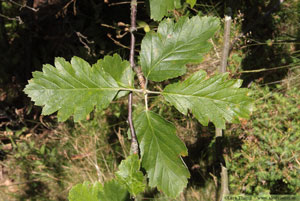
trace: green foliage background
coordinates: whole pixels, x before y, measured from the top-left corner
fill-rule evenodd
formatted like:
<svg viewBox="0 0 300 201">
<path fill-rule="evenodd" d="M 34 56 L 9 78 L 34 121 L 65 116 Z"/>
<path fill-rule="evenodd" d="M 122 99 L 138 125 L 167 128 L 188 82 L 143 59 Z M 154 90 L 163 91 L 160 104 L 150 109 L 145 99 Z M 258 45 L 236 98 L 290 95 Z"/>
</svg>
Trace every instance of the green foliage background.
<svg viewBox="0 0 300 201">
<path fill-rule="evenodd" d="M 255 92 L 256 104 L 256 108 L 250 120 L 245 123 L 241 128 L 232 128 L 228 134 L 238 137 L 242 143 L 238 149 L 232 149 L 227 158 L 227 162 L 230 176 L 230 186 L 233 193 L 238 193 L 257 194 L 261 193 L 282 194 L 298 194 L 300 189 L 299 171 L 300 135 L 300 105 L 299 103 L 300 93 L 298 88 L 294 87 L 286 89 L 279 85 L 273 90 L 266 86 L 261 89 L 257 84 L 252 87 Z M 228 140 L 230 144 L 230 136 Z"/>
</svg>

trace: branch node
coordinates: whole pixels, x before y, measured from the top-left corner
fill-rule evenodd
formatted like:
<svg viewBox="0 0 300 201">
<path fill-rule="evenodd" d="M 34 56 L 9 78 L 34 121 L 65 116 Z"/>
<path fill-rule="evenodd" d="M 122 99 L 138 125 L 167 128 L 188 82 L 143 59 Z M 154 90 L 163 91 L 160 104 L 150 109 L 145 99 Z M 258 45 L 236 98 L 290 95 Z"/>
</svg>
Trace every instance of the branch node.
<svg viewBox="0 0 300 201">
<path fill-rule="evenodd" d="M 130 27 L 130 31 L 129 29 L 130 33 L 134 34 L 137 30 L 137 28 L 135 27 Z"/>
</svg>

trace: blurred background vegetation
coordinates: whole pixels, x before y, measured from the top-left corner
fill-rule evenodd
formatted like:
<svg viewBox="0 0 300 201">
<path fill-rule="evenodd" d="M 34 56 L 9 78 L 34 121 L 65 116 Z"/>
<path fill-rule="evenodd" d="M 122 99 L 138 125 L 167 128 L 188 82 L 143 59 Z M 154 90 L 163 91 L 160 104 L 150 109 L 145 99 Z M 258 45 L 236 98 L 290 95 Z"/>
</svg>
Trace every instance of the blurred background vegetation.
<svg viewBox="0 0 300 201">
<path fill-rule="evenodd" d="M 130 10 L 130 4 L 126 1 L 106 0 L 0 0 L 0 162 L 0 201 L 17 200 L 57 200 L 65 201 L 69 190 L 73 185 L 85 180 L 102 182 L 111 179 L 120 161 L 129 154 L 129 142 L 127 138 L 127 115 L 126 98 L 113 102 L 111 107 L 103 112 L 95 111 L 84 120 L 75 124 L 71 119 L 64 123 L 57 123 L 55 115 L 41 116 L 41 108 L 34 106 L 22 91 L 33 71 L 40 70 L 45 63 L 53 64 L 54 58 L 58 56 L 68 59 L 75 55 L 83 58 L 92 63 L 107 54 L 119 53 L 124 59 L 128 58 Z M 235 194 L 257 194 L 261 193 L 284 194 L 300 194 L 300 51 L 300 0 L 224 0 L 198 0 L 193 9 L 185 5 L 180 9 L 169 13 L 169 17 L 176 19 L 183 15 L 211 15 L 223 18 L 225 13 L 231 13 L 233 20 L 231 28 L 231 39 L 232 45 L 228 63 L 228 70 L 232 78 L 240 78 L 244 80 L 244 87 L 251 88 L 255 99 L 255 108 L 250 120 L 241 119 L 241 125 L 228 125 L 225 132 L 224 151 L 230 179 L 230 193 Z M 160 97 L 150 97 L 150 108 L 176 124 L 178 136 L 186 143 L 190 155 L 184 159 L 192 175 L 188 187 L 177 200 L 215 200 L 219 172 L 216 163 L 214 129 L 213 124 L 203 128 L 192 116 L 183 116 Z M 212 75 L 219 63 L 223 39 L 222 28 L 211 42 L 214 47 L 201 64 L 189 66 L 190 73 L 199 69 L 204 69 Z M 155 30 L 157 24 L 149 19 L 148 1 L 139 1 L 137 19 L 147 23 Z M 159 192 L 149 188 L 141 197 L 147 200 L 168 200 Z M 137 52 L 144 32 L 140 27 L 137 34 Z M 134 103 L 141 102 L 141 97 L 135 96 Z M 168 82 L 162 82 L 161 87 L 165 86 Z M 136 110 L 141 109 L 134 105 Z"/>
</svg>

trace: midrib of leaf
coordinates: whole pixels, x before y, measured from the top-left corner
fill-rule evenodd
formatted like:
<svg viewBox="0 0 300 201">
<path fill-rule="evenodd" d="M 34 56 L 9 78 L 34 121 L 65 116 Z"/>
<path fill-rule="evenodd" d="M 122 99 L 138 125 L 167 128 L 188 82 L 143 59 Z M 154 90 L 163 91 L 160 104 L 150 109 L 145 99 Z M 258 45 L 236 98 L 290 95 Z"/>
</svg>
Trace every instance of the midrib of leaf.
<svg viewBox="0 0 300 201">
<path fill-rule="evenodd" d="M 112 88 L 106 87 L 108 88 L 46 88 L 38 90 L 36 89 L 28 89 L 28 91 L 43 91 L 47 90 L 60 91 L 73 91 L 90 90 L 105 91 L 103 90 L 110 91 L 121 91 L 119 90 L 127 91 L 131 91 L 129 87 L 128 90 L 126 90 L 123 88 Z"/>
<path fill-rule="evenodd" d="M 221 88 L 221 89 L 211 92 L 208 93 L 200 96 L 198 95 L 194 95 L 196 92 L 192 94 L 186 94 L 170 92 L 162 92 L 162 94 L 164 94 L 176 96 L 187 97 L 187 98 L 192 97 L 202 99 L 208 99 L 214 101 L 220 101 L 228 103 L 233 103 L 222 99 L 213 99 L 215 98 L 205 97 L 213 93 L 217 93 L 217 92 L 222 90 L 226 88 Z M 232 97 L 242 94 L 240 93 L 236 93 L 236 94 L 229 96 L 224 97 L 224 99 L 231 97 Z"/>
<path fill-rule="evenodd" d="M 166 160 L 170 161 L 171 162 L 176 166 L 178 165 L 174 162 L 175 161 L 169 159 L 168 157 L 165 157 L 159 153 L 163 152 L 162 153 L 164 152 L 161 150 L 160 146 L 158 146 L 158 150 L 160 151 L 156 152 L 160 154 L 160 156 L 161 157 L 162 157 Z M 169 152 L 172 152 L 172 150 L 170 150 L 169 145 L 164 143 L 165 142 L 162 142 L 158 143 L 157 136 L 155 135 L 151 135 L 154 136 L 156 144 L 164 144 L 167 149 L 171 151 Z M 148 124 L 150 125 L 152 133 L 154 134 L 155 132 L 150 120 L 149 117 L 148 113 L 146 112 Z M 154 140 L 151 140 L 151 143 L 149 147 L 151 147 L 151 144 L 152 146 Z"/>
<path fill-rule="evenodd" d="M 111 86 L 113 87 L 100 87 L 97 83 L 93 82 L 94 85 L 98 87 L 93 87 L 85 85 L 84 83 L 80 82 L 81 81 L 75 78 L 77 77 L 71 77 L 73 78 L 82 85 L 86 87 L 81 87 L 79 88 L 68 82 L 59 76 L 57 76 L 60 80 L 67 84 L 73 88 L 63 88 L 58 85 L 53 81 L 50 80 L 43 77 L 41 77 L 38 79 L 45 81 L 49 84 L 57 86 L 57 88 L 47 88 L 41 85 L 39 85 L 43 87 L 43 89 L 39 90 L 35 89 L 31 89 L 27 91 L 43 91 L 44 89 L 51 90 L 76 90 L 80 91 L 81 90 L 94 89 L 92 90 L 97 89 L 101 91 L 102 90 L 111 90 L 113 91 L 118 90 L 116 91 L 125 90 L 130 90 L 130 88 L 125 88 L 117 87 Z M 106 84 L 109 86 L 109 84 L 105 78 L 103 77 L 102 77 Z M 69 75 L 71 76 L 70 73 Z"/>
<path fill-rule="evenodd" d="M 163 57 L 158 61 L 154 64 L 152 68 L 150 68 L 149 72 L 146 77 L 150 77 L 149 76 L 153 70 L 154 69 L 155 69 L 158 64 L 161 63 L 161 62 L 172 54 L 174 53 L 179 49 L 185 46 L 187 44 L 183 44 L 183 45 L 178 46 L 174 48 L 173 49 L 172 51 L 167 54 L 167 55 Z M 189 41 L 189 45 L 191 44 Z M 151 47 L 153 50 L 152 46 L 151 44 Z M 151 54 L 151 59 L 152 57 L 152 56 Z M 167 60 L 170 61 L 172 60 Z M 151 53 L 152 54 L 152 50 Z M 174 59 L 173 61 L 175 61 Z M 177 41 L 176 42 L 177 44 Z"/>
<path fill-rule="evenodd" d="M 177 93 L 163 92 L 162 93 L 162 94 L 166 94 L 178 96 L 182 96 L 188 98 L 192 97 L 200 99 L 206 99 L 214 101 L 219 101 L 227 103 L 233 103 L 225 100 L 220 99 L 216 99 L 203 96 L 190 95 Z M 225 98 L 232 97 L 236 95 L 240 95 L 238 92 L 237 94 L 230 96 L 223 97 Z M 206 95 L 212 94 L 210 93 Z"/>
<path fill-rule="evenodd" d="M 212 83 L 208 85 L 203 87 L 204 88 L 199 88 L 198 90 L 191 94 L 188 94 L 168 92 L 163 91 L 162 94 L 171 94 L 181 96 L 185 96 L 201 98 L 206 98 L 212 100 L 221 100 L 219 99 L 215 99 L 207 97 L 205 97 L 211 94 L 216 93 L 222 90 L 228 88 L 224 85 L 223 87 L 213 91 L 207 93 L 200 96 L 194 95 L 194 94 L 204 90 L 209 87 L 211 87 L 218 83 L 224 77 L 220 76 L 219 77 L 218 79 L 217 79 Z M 191 84 L 181 90 L 186 91 L 191 87 L 195 87 Z M 236 93 L 236 94 L 229 96 L 223 97 L 225 98 L 232 97 L 236 95 L 238 95 L 241 93 Z M 205 80 L 204 80 L 200 82 L 199 85 L 203 82 L 207 81 Z M 236 88 L 230 88 L 233 89 L 238 89 Z M 228 101 L 223 101 L 226 102 Z M 230 103 L 229 101 L 228 103 Z"/>
<path fill-rule="evenodd" d="M 147 117 L 148 125 L 150 125 L 152 133 L 154 134 L 155 133 L 153 127 L 149 118 L 148 112 L 146 112 Z M 156 143 L 157 144 L 158 144 L 157 137 L 156 135 L 153 135 L 155 139 Z M 151 142 L 151 143 L 149 147 L 152 147 L 153 141 L 152 139 Z M 160 147 L 157 148 L 161 151 Z"/>
<path fill-rule="evenodd" d="M 170 55 L 174 53 L 179 49 L 185 46 L 192 45 L 193 40 L 197 40 L 198 38 L 198 37 L 193 39 L 189 41 L 188 40 L 188 45 L 185 43 L 181 44 L 183 45 L 179 45 L 176 47 L 171 48 L 174 49 L 171 52 L 167 53 L 167 55 L 163 57 L 158 61 L 154 64 L 152 68 L 150 68 L 149 72 L 146 77 L 148 77 L 156 66 L 160 63 L 166 58 L 170 56 Z M 153 46 L 152 44 L 151 47 L 151 57 L 152 59 Z M 176 46 L 178 42 L 177 40 L 174 46 Z M 182 32 L 182 28 L 180 32 L 180 33 Z M 178 52 L 180 52 L 179 50 Z"/>
<path fill-rule="evenodd" d="M 234 104 L 234 103 L 227 101 L 215 99 L 205 97 L 193 96 L 191 97 L 196 97 L 203 100 L 203 99 L 207 99 L 212 100 L 211 103 L 212 103 L 218 108 L 224 112 L 225 115 L 226 113 L 226 111 L 219 107 L 217 103 L 216 105 L 216 102 L 226 103 L 226 102 L 230 104 Z M 178 95 L 180 96 L 189 97 L 186 95 Z M 192 107 L 197 107 L 192 103 L 190 103 L 194 106 Z M 177 99 L 175 97 L 175 99 L 177 103 Z M 189 101 L 188 98 L 187 101 Z"/>
<path fill-rule="evenodd" d="M 150 73 L 154 70 L 153 69 L 155 69 L 156 66 L 160 63 L 166 58 L 172 54 L 174 53 L 176 48 L 171 52 L 169 53 L 164 57 L 163 57 L 152 66 L 154 67 L 150 68 L 150 69 L 149 73 L 148 72 L 147 77 L 150 75 L 148 74 L 152 74 Z M 152 55 L 152 50 L 151 53 Z"/>
<path fill-rule="evenodd" d="M 189 101 L 189 98 L 195 98 L 199 100 L 205 101 L 205 99 L 208 100 L 210 100 L 213 105 L 221 111 L 223 112 L 223 116 L 224 114 L 227 118 L 231 118 L 224 109 L 220 107 L 217 103 L 218 102 L 222 104 L 223 103 L 234 104 L 236 103 L 232 102 L 224 100 L 224 99 L 228 99 L 226 98 L 237 96 L 242 94 L 242 92 L 240 93 L 236 93 L 233 95 L 224 97 L 223 99 L 216 99 L 208 97 L 205 97 L 211 94 L 216 93 L 227 88 L 226 87 L 224 84 L 224 87 L 217 89 L 219 90 L 212 91 L 208 93 L 204 94 L 200 96 L 194 95 L 196 93 L 201 90 L 205 90 L 206 88 L 211 87 L 221 80 L 223 80 L 222 79 L 221 75 L 219 78 L 212 83 L 198 90 L 192 94 L 186 94 L 167 92 L 163 92 L 163 94 L 172 95 L 176 97 L 177 96 L 178 96 L 182 97 L 188 101 Z M 193 85 L 189 85 L 183 89 L 181 90 L 189 90 L 187 89 Z M 178 103 L 177 98 L 173 98 L 177 103 L 181 105 L 180 100 Z M 191 102 L 192 106 L 195 107 L 194 102 Z M 247 101 L 243 101 L 239 103 L 246 102 Z M 201 83 L 202 82 L 198 83 L 201 84 Z"/>
</svg>

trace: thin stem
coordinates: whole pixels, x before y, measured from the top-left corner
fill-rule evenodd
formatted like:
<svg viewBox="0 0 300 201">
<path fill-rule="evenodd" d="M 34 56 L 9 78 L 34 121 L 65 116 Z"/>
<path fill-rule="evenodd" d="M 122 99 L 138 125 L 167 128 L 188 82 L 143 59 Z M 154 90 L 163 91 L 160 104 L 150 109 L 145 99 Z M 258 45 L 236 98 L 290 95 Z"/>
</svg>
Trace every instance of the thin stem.
<svg viewBox="0 0 300 201">
<path fill-rule="evenodd" d="M 132 2 L 126 1 L 122 2 L 114 3 L 110 3 L 108 6 L 114 6 L 126 4 L 130 4 Z M 141 4 L 145 2 L 143 1 L 138 2 L 136 3 L 139 4 L 140 3 Z"/>
<path fill-rule="evenodd" d="M 144 93 L 145 106 L 145 110 L 148 111 L 148 94 L 146 93 Z"/>
<path fill-rule="evenodd" d="M 39 9 L 33 8 L 29 6 L 26 5 L 26 3 L 23 4 L 19 4 L 19 3 L 12 0 L 9 0 L 10 3 L 11 1 L 11 3 L 16 5 L 22 8 L 19 9 L 26 8 L 35 12 L 39 11 Z M 5 2 L 8 0 L 2 0 L 1 1 Z"/>
<path fill-rule="evenodd" d="M 156 91 L 144 90 L 146 94 L 161 94 L 163 92 Z"/>
<path fill-rule="evenodd" d="M 129 93 L 128 102 L 128 121 L 130 129 L 131 135 L 131 150 L 133 154 L 139 154 L 139 148 L 137 139 L 133 123 L 132 118 L 132 92 Z"/>
<path fill-rule="evenodd" d="M 148 111 L 148 95 L 147 90 L 148 92 L 147 87 L 148 81 L 147 78 L 145 83 L 144 81 L 144 87 L 143 85 L 144 89 L 143 87 L 144 92 L 144 96 L 145 106 L 145 110 Z"/>
<path fill-rule="evenodd" d="M 131 0 L 131 24 L 130 31 L 131 35 L 130 54 L 130 59 L 129 57 L 130 64 L 133 69 L 135 69 L 134 55 L 135 53 L 134 49 L 135 47 L 135 40 L 134 31 L 136 31 L 136 19 L 137 5 L 137 1 L 135 0 Z M 130 129 L 131 135 L 131 150 L 133 154 L 139 154 L 139 147 L 135 131 L 132 119 L 132 92 L 129 93 L 128 102 L 128 121 Z"/>
<path fill-rule="evenodd" d="M 230 39 L 230 31 L 231 21 L 231 17 L 226 15 L 225 18 L 224 38 L 224 43 L 222 52 L 221 63 L 218 70 L 219 70 L 220 73 L 225 73 L 226 71 L 228 57 L 229 53 Z"/>
<path fill-rule="evenodd" d="M 162 92 L 157 91 L 153 91 L 144 89 L 140 89 L 128 88 L 117 88 L 121 91 L 127 91 L 140 93 L 149 94 L 161 94 Z"/>
<path fill-rule="evenodd" d="M 221 169 L 221 186 L 218 186 L 220 190 L 219 191 L 219 196 L 218 200 L 221 201 L 223 200 L 224 196 L 229 194 L 228 183 L 228 174 L 223 154 L 223 146 L 224 138 L 223 134 L 222 129 L 218 128 L 216 128 L 216 147 L 217 161 L 220 165 Z M 218 69 L 220 73 L 225 73 L 226 71 L 228 57 L 229 53 L 230 41 L 230 37 L 231 17 L 226 15 L 225 17 L 224 32 L 224 43 L 222 52 L 221 61 L 220 65 Z"/>
</svg>

